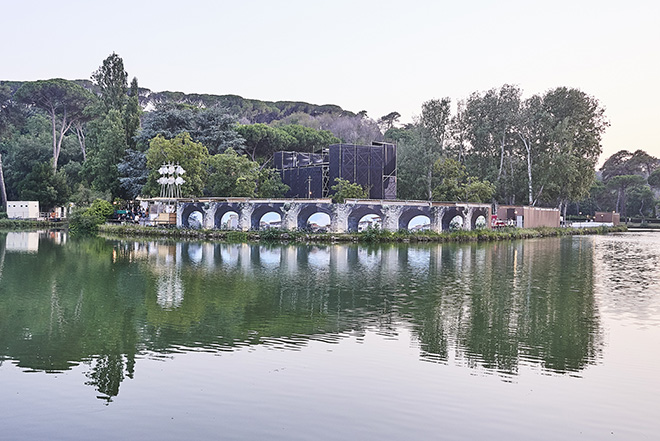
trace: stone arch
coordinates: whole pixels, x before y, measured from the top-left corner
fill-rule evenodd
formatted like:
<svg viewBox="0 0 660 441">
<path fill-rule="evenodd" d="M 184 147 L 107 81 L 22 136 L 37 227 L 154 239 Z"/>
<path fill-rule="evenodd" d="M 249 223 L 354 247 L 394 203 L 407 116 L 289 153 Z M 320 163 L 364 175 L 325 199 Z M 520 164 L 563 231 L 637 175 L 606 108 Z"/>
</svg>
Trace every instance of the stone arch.
<svg viewBox="0 0 660 441">
<path fill-rule="evenodd" d="M 235 212 L 240 218 L 241 210 L 239 204 L 227 203 L 218 203 L 216 209 L 214 219 L 214 229 L 222 229 L 222 219 L 224 215 L 230 212 Z"/>
<path fill-rule="evenodd" d="M 382 220 L 384 216 L 381 208 L 377 206 L 367 205 L 355 205 L 351 211 L 348 217 L 348 232 L 357 232 L 359 224 L 360 219 L 365 216 L 370 214 L 380 216 Z"/>
<path fill-rule="evenodd" d="M 469 220 L 471 229 L 473 230 L 477 228 L 477 219 L 482 215 L 485 219 L 486 224 L 486 228 L 488 228 L 490 224 L 490 212 L 489 207 L 474 207 Z"/>
<path fill-rule="evenodd" d="M 408 225 L 412 219 L 418 216 L 424 216 L 428 218 L 431 223 L 432 219 L 431 211 L 429 207 L 406 207 L 399 217 L 398 226 L 398 230 L 404 230 L 408 229 Z"/>
<path fill-rule="evenodd" d="M 251 216 L 250 229 L 256 231 L 260 229 L 259 223 L 261 219 L 266 213 L 273 212 L 280 214 L 280 219 L 283 220 L 284 218 L 284 213 L 282 209 L 283 204 L 263 203 L 265 204 L 255 204 L 255 206 Z"/>
<path fill-rule="evenodd" d="M 206 215 L 206 209 L 204 203 L 189 203 L 185 204 L 181 213 L 181 219 L 182 227 L 186 228 L 190 228 L 189 221 L 189 217 L 193 212 L 197 211 L 202 213 L 202 218 L 204 219 Z"/>
<path fill-rule="evenodd" d="M 442 230 L 447 232 L 450 228 L 450 224 L 453 219 L 457 216 L 461 217 L 463 221 L 463 226 L 465 226 L 466 220 L 466 216 L 463 207 L 448 207 L 445 212 L 442 221 Z"/>
<path fill-rule="evenodd" d="M 328 204 L 307 204 L 299 211 L 297 218 L 297 227 L 300 229 L 306 226 L 308 221 L 311 216 L 317 213 L 323 213 L 328 215 L 332 222 L 333 212 Z"/>
</svg>

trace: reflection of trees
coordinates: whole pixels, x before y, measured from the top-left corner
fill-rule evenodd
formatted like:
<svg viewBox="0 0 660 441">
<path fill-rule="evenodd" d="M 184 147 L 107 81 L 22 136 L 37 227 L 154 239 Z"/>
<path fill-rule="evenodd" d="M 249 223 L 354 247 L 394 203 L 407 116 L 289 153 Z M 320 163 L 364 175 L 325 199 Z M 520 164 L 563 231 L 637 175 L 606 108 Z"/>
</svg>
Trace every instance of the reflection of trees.
<svg viewBox="0 0 660 441">
<path fill-rule="evenodd" d="M 0 288 L 0 339 L 0 358 L 13 358 L 23 369 L 61 371 L 79 363 L 89 364 L 88 383 L 98 390 L 101 398 L 110 401 L 117 395 L 122 381 L 133 376 L 137 351 L 149 350 L 161 353 L 199 347 L 208 350 L 231 350 L 248 345 L 265 344 L 285 348 L 299 348 L 311 339 L 333 341 L 370 330 L 393 337 L 403 325 L 412 328 L 423 358 L 515 374 L 520 363 L 538 363 L 556 372 L 575 371 L 594 361 L 600 346 L 598 320 L 593 291 L 592 251 L 580 248 L 577 237 L 508 243 L 458 245 L 448 244 L 411 247 L 392 244 L 380 246 L 334 245 L 286 246 L 182 242 L 83 240 L 56 245 L 51 241 L 41 240 L 38 253 L 6 253 Z"/>
<path fill-rule="evenodd" d="M 443 261 L 439 271 L 430 274 L 431 290 L 421 297 L 413 323 L 419 327 L 420 344 L 426 356 L 447 360 L 449 342 L 454 342 L 457 357 L 464 358 L 468 365 L 477 365 L 508 373 L 515 373 L 521 360 L 529 362 L 542 362 L 547 369 L 560 372 L 579 370 L 594 362 L 600 343 L 597 313 L 593 294 L 592 255 L 573 246 L 572 238 L 520 242 L 516 244 L 496 244 L 463 247 L 464 255 L 460 262 L 456 260 L 460 253 L 445 254 L 441 249 L 437 254 Z"/>
<path fill-rule="evenodd" d="M 460 362 L 508 373 L 515 373 L 521 361 L 543 364 L 548 369 L 560 372 L 577 370 L 594 361 L 601 343 L 593 291 L 592 256 L 574 244 L 573 238 L 519 242 L 515 244 L 457 245 L 450 244 L 432 245 L 421 259 L 417 256 L 422 248 L 399 247 L 397 267 L 401 275 L 395 278 L 405 296 L 395 296 L 396 314 L 410 322 L 419 340 L 422 357 L 432 360 L 446 362 L 453 358 Z M 382 271 L 382 277 L 392 278 L 393 270 Z"/>
<path fill-rule="evenodd" d="M 52 237 L 41 236 L 38 254 L 8 253 L 5 262 L 5 272 L 0 291 L 0 346 L 7 351 L 1 355 L 13 358 L 24 369 L 51 372 L 64 371 L 80 363 L 94 365 L 92 370 L 97 379 L 92 381 L 103 394 L 109 397 L 116 395 L 125 368 L 131 373 L 137 346 L 135 307 L 140 307 L 130 297 L 130 287 L 126 280 L 130 272 L 129 267 L 112 262 L 112 246 L 104 240 L 97 239 L 67 242 L 65 246 L 58 246 Z M 120 372 L 115 368 L 108 369 L 115 354 L 121 354 L 126 361 Z"/>
<path fill-rule="evenodd" d="M 121 382 L 124 378 L 124 361 L 121 354 L 102 354 L 96 358 L 90 371 L 86 374 L 91 380 L 85 384 L 94 386 L 102 395 L 97 397 L 111 403 L 113 397 L 119 394 L 119 387 Z"/>
<path fill-rule="evenodd" d="M 303 344 L 309 338 L 328 339 L 369 328 L 386 335 L 396 335 L 398 327 L 407 322 L 413 326 L 424 358 L 448 362 L 452 353 L 465 364 L 515 374 L 521 361 L 543 364 L 548 369 L 561 372 L 578 370 L 594 360 L 599 344 L 597 311 L 594 304 L 591 254 L 574 245 L 573 238 L 484 245 L 436 245 L 424 247 L 389 245 L 366 247 L 340 245 L 314 246 L 210 245 L 202 254 L 187 252 L 190 243 L 177 243 L 169 252 L 183 261 L 181 276 L 185 296 L 176 311 L 169 311 L 147 302 L 150 331 L 159 351 L 174 344 L 225 347 L 286 341 L 294 345 Z M 185 264 L 186 256 L 195 256 L 195 265 Z"/>
</svg>

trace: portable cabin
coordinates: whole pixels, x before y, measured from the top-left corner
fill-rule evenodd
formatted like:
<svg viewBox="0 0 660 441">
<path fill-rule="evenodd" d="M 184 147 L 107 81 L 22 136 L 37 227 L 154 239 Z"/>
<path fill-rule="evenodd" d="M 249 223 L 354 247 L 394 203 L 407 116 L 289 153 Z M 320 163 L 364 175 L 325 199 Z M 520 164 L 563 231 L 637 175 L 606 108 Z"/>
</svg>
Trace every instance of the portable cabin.
<svg viewBox="0 0 660 441">
<path fill-rule="evenodd" d="M 503 221 L 507 224 L 521 228 L 556 227 L 560 227 L 560 213 L 558 209 L 554 208 L 549 208 L 526 206 L 508 206 L 502 205 L 497 208 L 497 221 Z"/>
<path fill-rule="evenodd" d="M 7 214 L 8 218 L 13 219 L 28 219 L 37 220 L 39 217 L 39 201 L 7 201 Z"/>
</svg>

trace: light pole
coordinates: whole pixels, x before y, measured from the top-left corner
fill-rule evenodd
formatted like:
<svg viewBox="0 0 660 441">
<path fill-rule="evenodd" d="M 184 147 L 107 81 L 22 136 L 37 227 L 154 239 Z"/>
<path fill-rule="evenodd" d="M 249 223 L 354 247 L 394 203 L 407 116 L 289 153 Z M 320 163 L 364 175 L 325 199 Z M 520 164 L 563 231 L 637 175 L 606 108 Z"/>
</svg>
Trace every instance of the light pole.
<svg viewBox="0 0 660 441">
<path fill-rule="evenodd" d="M 311 199 L 312 194 L 311 187 L 311 183 L 312 179 L 311 176 L 308 176 L 307 180 L 308 186 L 308 198 Z"/>
</svg>

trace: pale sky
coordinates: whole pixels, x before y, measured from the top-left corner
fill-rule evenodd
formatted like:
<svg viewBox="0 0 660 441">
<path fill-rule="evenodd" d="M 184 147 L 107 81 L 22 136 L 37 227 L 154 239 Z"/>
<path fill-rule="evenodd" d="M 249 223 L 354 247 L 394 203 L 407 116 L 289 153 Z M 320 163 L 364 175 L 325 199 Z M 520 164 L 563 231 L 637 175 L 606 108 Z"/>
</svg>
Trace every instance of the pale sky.
<svg viewBox="0 0 660 441">
<path fill-rule="evenodd" d="M 374 119 L 397 110 L 405 123 L 420 113 L 421 103 L 432 98 L 451 97 L 453 104 L 476 91 L 484 91 L 508 83 L 520 86 L 526 97 L 559 86 L 576 87 L 600 100 L 612 125 L 604 135 L 602 160 L 620 149 L 642 149 L 660 158 L 660 142 L 655 134 L 660 118 L 660 2 L 656 0 L 631 1 L 585 0 L 538 2 L 527 0 L 474 1 L 307 0 L 179 1 L 3 0 L 0 33 L 0 80 L 31 80 L 55 78 L 87 79 L 113 51 L 123 58 L 129 77 L 137 77 L 140 85 L 155 91 L 180 91 L 188 93 L 231 94 L 268 101 L 303 101 L 315 104 L 335 104 L 354 112 L 365 110 Z"/>
</svg>

